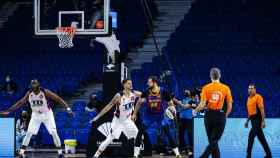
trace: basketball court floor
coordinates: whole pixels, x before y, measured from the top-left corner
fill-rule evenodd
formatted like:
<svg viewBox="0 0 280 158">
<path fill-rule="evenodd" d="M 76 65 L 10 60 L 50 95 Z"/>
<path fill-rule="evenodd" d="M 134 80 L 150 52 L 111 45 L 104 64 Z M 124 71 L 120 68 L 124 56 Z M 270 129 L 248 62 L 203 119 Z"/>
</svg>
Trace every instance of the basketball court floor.
<svg viewBox="0 0 280 158">
<path fill-rule="evenodd" d="M 55 153 L 27 153 L 27 157 L 30 158 L 57 158 L 57 154 Z M 84 158 L 86 157 L 85 154 L 77 154 L 73 155 L 65 155 L 65 158 Z M 146 157 L 146 156 L 143 158 L 175 158 L 175 156 L 166 156 L 154 155 L 150 157 Z M 188 158 L 187 156 L 183 156 L 183 158 Z M 118 157 L 119 158 L 124 158 L 122 157 Z M 114 158 L 118 158 L 116 157 L 114 157 Z M 110 157 L 105 157 L 108 158 Z"/>
<path fill-rule="evenodd" d="M 28 149 L 26 153 L 27 158 L 56 158 L 58 157 L 55 149 Z M 83 149 L 78 149 L 77 154 L 65 154 L 65 158 L 86 158 L 85 150 Z M 142 158 L 175 158 L 175 156 L 164 156 L 154 153 L 153 156 L 146 156 Z M 125 158 L 123 157 L 102 157 L 105 158 Z M 184 153 L 182 154 L 183 158 L 188 158 L 188 156 L 184 155 Z M 16 158 L 18 158 L 17 156 Z"/>
</svg>

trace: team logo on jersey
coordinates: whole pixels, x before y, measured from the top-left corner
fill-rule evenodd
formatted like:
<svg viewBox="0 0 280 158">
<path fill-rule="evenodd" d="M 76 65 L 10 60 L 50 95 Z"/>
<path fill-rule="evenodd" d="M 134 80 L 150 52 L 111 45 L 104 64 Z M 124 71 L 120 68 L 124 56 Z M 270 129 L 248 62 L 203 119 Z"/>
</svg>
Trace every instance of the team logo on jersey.
<svg viewBox="0 0 280 158">
<path fill-rule="evenodd" d="M 134 95 L 133 97 L 132 95 L 131 100 L 134 101 L 135 99 Z"/>
<path fill-rule="evenodd" d="M 111 122 L 106 122 L 104 123 L 97 128 L 97 130 L 105 136 L 107 137 L 107 135 L 108 137 L 111 132 Z"/>
<path fill-rule="evenodd" d="M 41 99 L 43 99 L 43 95 L 42 94 L 38 97 Z"/>
</svg>

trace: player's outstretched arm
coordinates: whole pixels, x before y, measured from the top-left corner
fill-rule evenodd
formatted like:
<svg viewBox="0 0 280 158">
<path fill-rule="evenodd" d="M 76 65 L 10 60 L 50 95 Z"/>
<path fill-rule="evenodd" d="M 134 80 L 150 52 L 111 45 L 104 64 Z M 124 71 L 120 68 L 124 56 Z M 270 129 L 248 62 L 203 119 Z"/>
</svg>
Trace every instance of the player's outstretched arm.
<svg viewBox="0 0 280 158">
<path fill-rule="evenodd" d="M 188 104 L 190 103 L 183 104 L 182 101 L 178 100 L 177 98 L 173 98 L 172 100 L 175 105 L 178 105 L 185 109 L 187 109 L 192 108 L 196 106 L 195 104 Z"/>
<path fill-rule="evenodd" d="M 142 96 L 142 92 L 134 90 L 134 95 L 135 93 L 136 97 L 141 97 Z"/>
<path fill-rule="evenodd" d="M 141 98 L 137 101 L 132 117 L 130 118 L 134 121 L 136 121 L 137 115 L 139 110 L 141 106 L 146 100 L 145 98 Z"/>
<path fill-rule="evenodd" d="M 56 102 L 57 102 L 65 107 L 68 113 L 72 116 L 74 115 L 74 114 L 71 109 L 70 107 L 61 97 L 47 89 L 45 90 L 46 96 L 50 98 Z"/>
<path fill-rule="evenodd" d="M 94 122 L 98 120 L 98 119 L 104 115 L 109 111 L 111 110 L 111 108 L 119 102 L 120 96 L 119 94 L 116 94 L 113 98 L 109 103 L 109 104 L 106 105 L 96 117 L 92 120 L 89 122 Z"/>
<path fill-rule="evenodd" d="M 0 115 L 7 115 L 12 112 L 16 110 L 24 105 L 26 105 L 24 104 L 28 101 L 28 97 L 30 93 L 31 92 L 27 92 L 23 98 L 22 98 L 13 105 L 13 106 L 6 110 L 2 112 L 0 112 Z"/>
</svg>

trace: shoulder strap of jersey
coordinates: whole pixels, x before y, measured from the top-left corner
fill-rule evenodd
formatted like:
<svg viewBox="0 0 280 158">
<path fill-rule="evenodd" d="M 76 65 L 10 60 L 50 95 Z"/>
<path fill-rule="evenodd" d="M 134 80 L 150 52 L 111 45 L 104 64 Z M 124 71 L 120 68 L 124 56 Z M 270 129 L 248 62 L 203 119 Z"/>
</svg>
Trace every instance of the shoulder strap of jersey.
<svg viewBox="0 0 280 158">
<path fill-rule="evenodd" d="M 119 91 L 118 94 L 122 97 L 124 95 L 123 91 Z"/>
<path fill-rule="evenodd" d="M 42 91 L 45 95 L 46 93 L 46 89 L 41 87 L 40 86 L 40 91 Z"/>
<path fill-rule="evenodd" d="M 40 87 L 40 91 L 42 91 L 45 96 L 47 100 L 49 99 L 47 95 L 46 94 L 46 89 L 42 87 Z"/>
<path fill-rule="evenodd" d="M 32 92 L 33 91 L 29 89 L 27 92 L 28 94 L 29 92 L 29 96 Z"/>
</svg>

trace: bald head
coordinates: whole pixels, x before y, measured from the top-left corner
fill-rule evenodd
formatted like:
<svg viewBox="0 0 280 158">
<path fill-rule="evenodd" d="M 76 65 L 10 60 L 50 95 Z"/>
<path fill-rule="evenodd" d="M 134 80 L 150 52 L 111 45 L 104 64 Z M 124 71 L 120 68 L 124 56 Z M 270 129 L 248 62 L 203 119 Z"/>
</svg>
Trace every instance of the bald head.
<svg viewBox="0 0 280 158">
<path fill-rule="evenodd" d="M 210 76 L 211 80 L 220 80 L 221 76 L 221 72 L 219 68 L 213 67 L 215 68 L 211 68 L 210 72 Z"/>
</svg>

